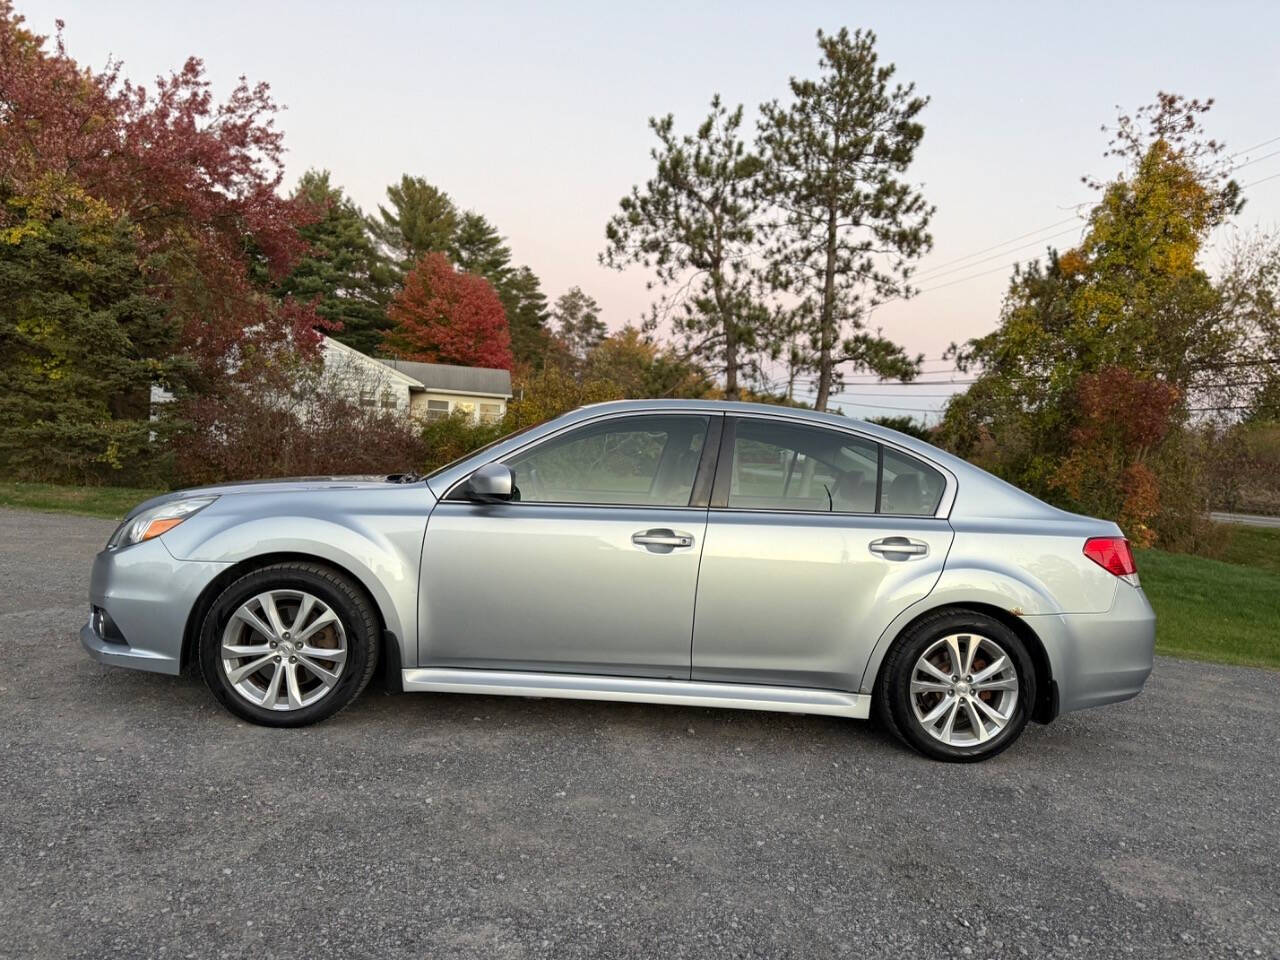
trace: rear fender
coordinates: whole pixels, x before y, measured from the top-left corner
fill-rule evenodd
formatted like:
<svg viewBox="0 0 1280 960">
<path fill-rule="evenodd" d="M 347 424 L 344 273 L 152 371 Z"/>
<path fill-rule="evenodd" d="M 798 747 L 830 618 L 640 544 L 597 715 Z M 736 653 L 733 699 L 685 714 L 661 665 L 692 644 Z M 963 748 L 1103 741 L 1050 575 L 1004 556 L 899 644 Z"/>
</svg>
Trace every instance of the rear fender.
<svg viewBox="0 0 1280 960">
<path fill-rule="evenodd" d="M 933 590 L 925 597 L 899 613 L 881 634 L 865 666 L 858 690 L 863 693 L 871 693 L 882 662 L 892 644 L 908 625 L 922 615 L 940 608 L 980 605 L 1000 609 L 1015 617 L 1062 613 L 1059 605 L 1032 577 L 985 567 L 952 567 L 949 561 Z"/>
</svg>

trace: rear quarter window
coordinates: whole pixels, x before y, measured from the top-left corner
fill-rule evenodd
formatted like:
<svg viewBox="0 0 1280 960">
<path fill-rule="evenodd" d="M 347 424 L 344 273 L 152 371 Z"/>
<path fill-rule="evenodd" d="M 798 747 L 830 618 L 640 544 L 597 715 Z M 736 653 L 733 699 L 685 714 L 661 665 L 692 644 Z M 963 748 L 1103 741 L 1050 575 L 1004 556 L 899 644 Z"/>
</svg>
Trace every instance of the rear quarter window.
<svg viewBox="0 0 1280 960">
<path fill-rule="evenodd" d="M 883 470 L 879 513 L 904 516 L 930 516 L 935 515 L 945 489 L 945 479 L 940 472 L 923 462 L 885 447 L 883 451 Z"/>
</svg>

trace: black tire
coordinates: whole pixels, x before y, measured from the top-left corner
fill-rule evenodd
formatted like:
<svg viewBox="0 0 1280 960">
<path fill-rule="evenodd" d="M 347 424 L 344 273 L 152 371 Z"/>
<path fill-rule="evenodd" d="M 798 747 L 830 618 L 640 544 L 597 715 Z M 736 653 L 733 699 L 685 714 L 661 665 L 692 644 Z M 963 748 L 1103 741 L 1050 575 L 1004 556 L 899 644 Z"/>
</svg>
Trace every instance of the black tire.
<svg viewBox="0 0 1280 960">
<path fill-rule="evenodd" d="M 1033 664 L 1024 644 L 1012 630 L 992 617 L 975 611 L 950 609 L 924 617 L 895 640 L 882 665 L 875 689 L 875 703 L 878 717 L 900 740 L 930 758 L 948 762 L 977 762 L 994 756 L 1006 749 L 1019 737 L 1027 722 L 1036 699 L 1036 679 Z M 954 634 L 973 634 L 987 638 L 1005 651 L 1016 673 L 1019 688 L 1013 712 L 1003 729 L 980 744 L 957 746 L 942 742 L 927 731 L 912 707 L 910 686 L 913 670 L 920 657 L 937 641 Z"/>
<path fill-rule="evenodd" d="M 352 703 L 368 684 L 376 669 L 379 651 L 378 617 L 363 591 L 347 576 L 321 564 L 302 562 L 284 562 L 260 568 L 231 583 L 214 601 L 202 625 L 199 643 L 198 659 L 204 679 L 216 699 L 232 713 L 252 723 L 275 727 L 298 727 L 318 722 L 334 715 Z M 347 657 L 340 676 L 330 691 L 315 703 L 286 711 L 274 710 L 252 703 L 237 691 L 222 668 L 221 655 L 222 637 L 229 618 L 243 603 L 268 590 L 300 590 L 311 594 L 329 606 L 339 619 L 346 637 Z"/>
</svg>

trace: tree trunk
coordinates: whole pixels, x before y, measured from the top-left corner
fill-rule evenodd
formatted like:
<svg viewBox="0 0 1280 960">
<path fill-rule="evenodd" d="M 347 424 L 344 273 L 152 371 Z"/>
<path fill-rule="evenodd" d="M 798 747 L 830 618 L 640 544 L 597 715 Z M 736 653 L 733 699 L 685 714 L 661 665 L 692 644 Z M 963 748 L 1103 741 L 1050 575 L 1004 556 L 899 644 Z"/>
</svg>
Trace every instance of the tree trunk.
<svg viewBox="0 0 1280 960">
<path fill-rule="evenodd" d="M 736 333 L 733 322 L 726 320 L 724 324 L 725 332 L 725 377 L 726 381 L 725 394 L 726 400 L 739 400 L 737 349 Z"/>
<path fill-rule="evenodd" d="M 794 401 L 795 384 L 797 379 L 798 371 L 799 348 L 794 337 L 790 346 L 790 353 L 788 361 L 788 381 L 786 393 L 786 399 L 789 403 Z"/>
<path fill-rule="evenodd" d="M 825 412 L 828 408 L 834 370 L 833 355 L 838 331 L 833 330 L 835 291 L 836 256 L 838 243 L 836 210 L 832 206 L 828 212 L 825 273 L 823 296 L 819 320 L 820 324 L 818 348 L 818 382 L 815 409 Z"/>
<path fill-rule="evenodd" d="M 724 268 L 723 250 L 720 242 L 717 238 L 714 249 L 714 260 L 713 289 L 716 306 L 724 333 L 725 353 L 725 399 L 735 401 L 739 399 L 738 376 L 738 339 L 736 335 L 736 320 L 726 308 L 723 289 L 724 281 L 722 272 Z"/>
</svg>

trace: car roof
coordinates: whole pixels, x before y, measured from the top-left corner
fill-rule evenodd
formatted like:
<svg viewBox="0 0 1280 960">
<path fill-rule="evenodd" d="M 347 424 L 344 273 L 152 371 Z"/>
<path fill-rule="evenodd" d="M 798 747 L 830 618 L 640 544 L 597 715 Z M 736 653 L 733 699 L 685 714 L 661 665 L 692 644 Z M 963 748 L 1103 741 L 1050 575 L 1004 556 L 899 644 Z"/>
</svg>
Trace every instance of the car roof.
<svg viewBox="0 0 1280 960">
<path fill-rule="evenodd" d="M 578 408 L 556 422 L 566 422 L 569 418 L 585 419 L 605 413 L 622 412 L 701 411 L 730 414 L 752 415 L 810 421 L 818 425 L 855 429 L 863 433 L 906 447 L 910 447 L 931 458 L 944 452 L 929 444 L 890 428 L 840 414 L 787 405 L 736 401 L 684 399 L 640 399 L 602 402 Z"/>
</svg>

